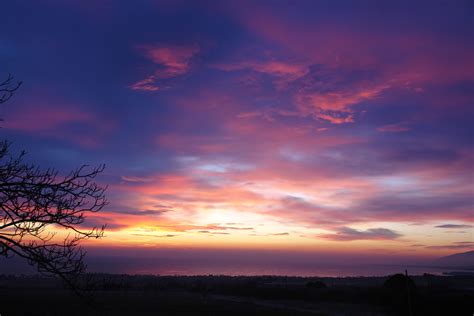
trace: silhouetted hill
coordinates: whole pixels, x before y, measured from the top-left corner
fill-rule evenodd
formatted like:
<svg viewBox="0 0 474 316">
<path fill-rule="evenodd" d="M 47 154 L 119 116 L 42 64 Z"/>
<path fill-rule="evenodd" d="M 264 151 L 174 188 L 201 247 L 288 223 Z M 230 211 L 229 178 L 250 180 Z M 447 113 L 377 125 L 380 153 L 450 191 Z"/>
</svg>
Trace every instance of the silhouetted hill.
<svg viewBox="0 0 474 316">
<path fill-rule="evenodd" d="M 467 251 L 469 252 L 459 253 L 439 258 L 434 262 L 438 265 L 453 267 L 469 267 L 474 268 L 474 251 Z"/>
</svg>

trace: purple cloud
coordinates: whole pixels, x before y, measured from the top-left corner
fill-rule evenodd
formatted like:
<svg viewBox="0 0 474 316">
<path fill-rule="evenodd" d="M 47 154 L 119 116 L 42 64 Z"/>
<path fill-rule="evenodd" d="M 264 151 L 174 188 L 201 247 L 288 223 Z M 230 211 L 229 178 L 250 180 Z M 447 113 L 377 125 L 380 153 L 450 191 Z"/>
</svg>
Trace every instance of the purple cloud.
<svg viewBox="0 0 474 316">
<path fill-rule="evenodd" d="M 343 227 L 338 229 L 336 233 L 332 234 L 320 235 L 319 237 L 335 241 L 342 241 L 365 240 L 391 240 L 396 239 L 402 236 L 402 235 L 392 230 L 385 228 L 372 228 L 365 230 L 359 230 L 348 227 Z"/>
</svg>

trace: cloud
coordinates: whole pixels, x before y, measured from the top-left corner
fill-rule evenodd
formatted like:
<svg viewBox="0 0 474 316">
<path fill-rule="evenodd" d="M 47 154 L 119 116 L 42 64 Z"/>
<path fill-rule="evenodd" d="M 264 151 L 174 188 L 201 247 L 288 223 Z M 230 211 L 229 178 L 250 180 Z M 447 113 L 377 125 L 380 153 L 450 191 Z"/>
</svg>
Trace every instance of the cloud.
<svg viewBox="0 0 474 316">
<path fill-rule="evenodd" d="M 163 90 L 163 87 L 160 87 L 156 85 L 157 78 L 153 75 L 150 75 L 150 76 L 131 85 L 130 84 L 130 88 L 133 90 L 139 90 L 152 92 L 156 91 Z"/>
<path fill-rule="evenodd" d="M 286 236 L 291 235 L 287 232 L 283 232 L 281 233 L 276 233 L 270 234 L 267 236 Z"/>
<path fill-rule="evenodd" d="M 443 225 L 438 225 L 434 227 L 437 228 L 454 229 L 472 228 L 473 227 L 472 225 L 460 224 L 441 224 Z"/>
<path fill-rule="evenodd" d="M 287 88 L 290 83 L 302 77 L 308 73 L 308 67 L 303 63 L 295 63 L 279 60 L 266 60 L 264 61 L 246 61 L 216 64 L 212 67 L 225 71 L 237 71 L 246 70 L 271 76 L 274 83 L 278 89 L 282 89 Z"/>
<path fill-rule="evenodd" d="M 115 219 L 112 219 L 109 217 L 93 214 L 95 215 L 89 216 L 87 217 L 84 222 L 80 225 L 82 229 L 87 229 L 100 228 L 105 225 L 106 227 L 106 231 L 117 231 L 128 227 L 128 224 L 127 224 Z"/>
<path fill-rule="evenodd" d="M 138 46 L 145 56 L 156 64 L 162 67 L 156 71 L 156 75 L 160 78 L 164 78 L 175 77 L 186 73 L 189 69 L 191 58 L 200 51 L 197 46 L 173 46 L 151 45 Z"/>
<path fill-rule="evenodd" d="M 468 192 L 440 192 L 434 188 L 428 186 L 424 188 L 413 188 L 411 191 L 408 186 L 402 187 L 398 190 L 394 189 L 386 189 L 382 192 L 372 194 L 354 206 L 358 211 L 358 215 L 366 219 L 378 220 L 405 221 L 443 219 L 451 219 L 456 218 L 460 220 L 469 220 L 472 216 L 471 208 L 472 202 L 472 195 Z"/>
<path fill-rule="evenodd" d="M 283 233 L 277 233 L 263 234 L 253 233 L 247 235 L 249 236 L 257 237 L 274 236 L 288 236 L 291 234 L 287 232 L 281 232 Z"/>
<path fill-rule="evenodd" d="M 288 76 L 294 79 L 301 77 L 307 73 L 307 67 L 303 64 L 291 63 L 282 61 L 274 60 L 269 60 L 267 61 L 244 61 L 235 63 L 231 63 L 215 64 L 214 67 L 221 70 L 227 71 L 246 70 L 246 69 L 266 74 L 277 76 Z"/>
<path fill-rule="evenodd" d="M 109 23 L 79 20 L 70 25 L 83 24 L 73 42 L 66 35 L 71 32 L 51 32 L 49 24 L 21 25 L 35 38 L 49 37 L 52 41 L 32 41 L 30 50 L 25 50 L 25 67 L 31 70 L 24 79 L 26 84 L 5 107 L 3 129 L 6 138 L 32 153 L 31 162 L 63 169 L 82 164 L 107 163 L 108 169 L 96 180 L 110 185 L 107 194 L 111 204 L 101 213 L 112 228 L 126 227 L 139 233 L 141 227 L 164 227 L 169 229 L 150 232 L 158 235 L 176 231 L 189 239 L 179 246 L 208 246 L 205 235 L 192 239 L 200 231 L 240 235 L 291 232 L 291 236 L 315 236 L 313 230 L 331 235 L 320 243 L 325 248 L 330 239 L 391 238 L 389 231 L 366 230 L 371 227 L 397 228 L 395 233 L 404 235 L 409 242 L 396 244 L 401 252 L 411 243 L 429 243 L 404 224 L 416 221 L 422 229 L 435 230 L 434 238 L 442 245 L 453 239 L 467 237 L 457 232 L 471 229 L 433 229 L 434 225 L 447 223 L 472 224 L 472 124 L 473 70 L 472 37 L 465 25 L 463 6 L 442 6 L 459 8 L 453 19 L 432 19 L 436 6 L 415 5 L 409 10 L 386 10 L 383 18 L 376 11 L 361 12 L 359 6 L 319 6 L 315 1 L 262 3 L 227 2 L 221 6 L 237 9 L 214 15 L 216 3 L 166 9 L 140 14 L 132 4 L 124 6 L 117 4 L 107 17 Z M 118 121 L 116 133 L 91 150 L 77 146 L 69 140 L 94 143 L 105 133 L 103 129 L 110 117 Z M 14 53 L 23 36 L 11 36 L 12 42 L 1 52 Z M 118 36 L 107 37 L 107 45 L 102 45 L 106 25 L 115 25 Z M 275 247 L 289 247 L 283 238 L 275 238 Z M 130 23 L 119 23 L 123 13 L 130 11 Z M 42 91 L 53 91 L 59 100 L 43 96 Z M 253 246 L 242 237 L 242 247 Z M 122 243 L 111 234 L 110 243 Z M 122 242 L 140 242 L 140 238 L 131 238 Z M 239 222 L 235 229 L 225 222 Z M 125 48 L 134 42 L 132 54 Z M 305 247 L 296 239 L 293 247 Z M 65 47 L 58 58 L 57 46 Z M 398 16 L 389 23 L 387 16 Z M 123 92 L 124 79 L 129 87 Z"/>
<path fill-rule="evenodd" d="M 249 227 L 240 227 L 228 226 L 214 225 L 210 224 L 212 225 L 198 226 L 190 226 L 190 230 L 204 228 L 208 230 L 252 230 L 255 228 Z"/>
<path fill-rule="evenodd" d="M 390 88 L 390 84 L 383 79 L 369 71 L 356 71 L 349 69 L 334 68 L 327 66 L 313 65 L 305 76 L 293 83 L 297 88 L 294 94 L 294 102 L 297 109 L 301 115 L 308 116 L 334 124 L 341 124 L 354 122 L 354 107 L 361 103 L 371 101 L 378 97 L 386 90 Z M 376 80 L 372 77 L 379 78 Z"/>
<path fill-rule="evenodd" d="M 100 114 L 90 109 L 89 104 L 78 103 L 72 98 L 62 98 L 49 93 L 41 96 L 21 98 L 18 104 L 14 107 L 7 117 L 2 117 L 5 121 L 2 127 L 10 130 L 41 137 L 58 140 L 65 140 L 81 146 L 85 148 L 94 148 L 101 144 L 104 138 L 110 134 L 116 128 L 115 123 L 112 119 L 101 117 Z"/>
<path fill-rule="evenodd" d="M 153 74 L 149 75 L 144 79 L 138 81 L 130 85 L 129 88 L 133 90 L 137 90 L 153 92 L 169 88 L 165 84 L 167 80 L 183 75 L 189 71 L 192 58 L 200 51 L 199 47 L 194 45 L 187 46 L 157 44 L 159 45 L 138 45 L 137 50 L 144 56 L 155 64 L 156 68 Z"/>
<path fill-rule="evenodd" d="M 197 232 L 199 233 L 213 235 L 228 235 L 231 233 L 225 232 L 219 232 L 207 230 L 201 230 Z"/>
<path fill-rule="evenodd" d="M 310 227 L 314 227 L 327 226 L 331 227 L 335 225 L 342 225 L 357 221 L 357 217 L 341 208 L 315 203 L 300 197 L 288 196 L 283 197 L 272 201 L 272 207 L 266 210 L 264 214 L 268 214 L 270 216 L 283 219 L 288 222 L 303 224 Z"/>
<path fill-rule="evenodd" d="M 161 235 L 145 234 L 134 233 L 131 235 L 143 237 L 147 237 L 164 238 L 170 238 L 175 237 L 180 235 L 171 234 Z"/>
<path fill-rule="evenodd" d="M 97 121 L 95 117 L 92 113 L 83 110 L 76 106 L 65 104 L 58 104 L 54 105 L 48 104 L 40 104 L 36 103 L 21 107 L 21 112 L 16 113 L 5 122 L 5 127 L 11 129 L 15 129 L 32 132 L 43 132 L 53 130 L 60 127 L 77 123 L 78 124 L 90 124 Z"/>
<path fill-rule="evenodd" d="M 460 249 L 470 249 L 474 247 L 474 242 L 460 242 L 456 243 L 455 243 L 443 245 L 437 245 L 427 246 L 424 248 L 431 249 L 441 250 Z"/>
<path fill-rule="evenodd" d="M 224 226 L 212 224 L 206 225 L 178 224 L 174 224 L 176 225 L 170 224 L 172 225 L 159 225 L 155 227 L 160 228 L 171 229 L 177 232 L 183 232 L 196 231 L 202 233 L 216 233 L 216 231 L 227 231 L 231 230 L 236 231 L 251 231 L 255 229 L 251 227 L 242 227 Z"/>
<path fill-rule="evenodd" d="M 130 176 L 121 176 L 121 178 L 123 181 L 135 183 L 143 183 L 152 182 L 153 180 L 154 179 L 150 177 L 146 177 Z"/>
<path fill-rule="evenodd" d="M 353 107 L 363 102 L 370 101 L 379 96 L 390 87 L 389 81 L 382 78 L 375 79 L 373 73 L 366 71 L 343 69 L 327 65 L 303 63 L 293 63 L 282 60 L 270 60 L 270 61 L 230 63 L 214 65 L 219 69 L 227 71 L 236 71 L 247 70 L 272 76 L 272 81 L 278 90 L 285 90 L 293 99 L 293 106 L 291 110 L 286 112 L 297 116 L 310 117 L 335 124 L 350 123 L 354 121 L 354 112 Z M 250 117 L 259 115 L 257 111 L 240 113 L 240 117 Z M 284 111 L 274 109 L 275 112 L 283 113 Z M 264 78 L 261 83 L 264 84 Z"/>
<path fill-rule="evenodd" d="M 319 235 L 318 237 L 330 240 L 337 241 L 342 241 L 365 240 L 391 240 L 396 239 L 402 236 L 402 235 L 392 230 L 385 228 L 372 228 L 365 230 L 358 230 L 348 227 L 342 227 L 334 234 Z"/>
<path fill-rule="evenodd" d="M 430 28 L 404 29 L 390 26 L 397 20 L 381 22 L 378 18 L 371 19 L 364 17 L 373 27 L 363 27 L 358 22 L 357 12 L 350 12 L 348 20 L 327 19 L 327 8 L 314 9 L 319 5 L 309 5 L 313 18 L 309 19 L 304 10 L 295 10 L 285 2 L 270 9 L 265 4 L 261 3 L 252 6 L 236 5 L 232 7 L 232 12 L 227 12 L 252 34 L 258 37 L 269 46 L 276 45 L 279 49 L 270 51 L 281 56 L 278 62 L 291 65 L 290 60 L 301 60 L 308 71 L 303 77 L 321 78 L 321 82 L 330 82 L 323 90 L 312 81 L 309 86 L 297 77 L 293 77 L 292 92 L 296 105 L 301 113 L 334 124 L 353 123 L 357 118 L 359 104 L 373 102 L 378 98 L 393 97 L 393 93 L 426 91 L 426 87 L 463 82 L 471 82 L 474 77 L 471 56 L 474 48 L 471 43 L 466 45 L 466 38 L 459 34 L 442 35 Z M 399 132 L 406 131 L 404 127 L 387 126 L 381 128 L 380 132 Z M 233 69 L 240 69 L 244 66 L 259 70 L 258 66 L 241 63 Z M 444 101 L 446 105 L 454 104 L 450 98 Z M 337 81 L 327 74 L 340 77 Z M 261 56 L 269 56 L 266 50 Z M 232 69 L 232 64 L 226 67 Z"/>
<path fill-rule="evenodd" d="M 411 128 L 408 127 L 403 124 L 399 123 L 395 123 L 397 124 L 390 124 L 382 126 L 377 128 L 377 131 L 382 132 L 396 133 L 401 132 L 405 132 L 410 130 Z"/>
<path fill-rule="evenodd" d="M 329 112 L 331 111 L 335 113 L 350 113 L 351 111 L 350 107 L 365 100 L 368 100 L 374 97 L 380 92 L 381 88 L 377 88 L 377 89 L 357 91 L 332 91 L 328 92 L 316 91 L 313 92 L 309 91 L 300 97 L 299 103 L 301 108 L 309 112 L 315 111 L 316 116 L 320 113 Z"/>
<path fill-rule="evenodd" d="M 153 209 L 149 209 L 149 210 L 123 210 L 118 210 L 114 212 L 113 212 L 109 210 L 106 212 L 114 213 L 131 215 L 138 216 L 153 216 L 162 215 L 168 212 L 172 211 L 172 209 L 163 209 L 157 210 Z"/>
</svg>

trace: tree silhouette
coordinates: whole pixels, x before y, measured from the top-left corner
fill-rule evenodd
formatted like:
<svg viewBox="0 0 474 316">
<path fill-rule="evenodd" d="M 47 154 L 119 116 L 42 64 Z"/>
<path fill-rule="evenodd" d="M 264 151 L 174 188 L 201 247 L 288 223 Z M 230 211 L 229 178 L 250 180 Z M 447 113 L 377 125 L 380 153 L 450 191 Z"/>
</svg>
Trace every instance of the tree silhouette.
<svg viewBox="0 0 474 316">
<path fill-rule="evenodd" d="M 1 82 L 0 83 L 0 104 L 4 103 L 5 102 L 10 99 L 15 91 L 21 86 L 22 82 L 20 81 L 13 83 L 13 81 L 14 77 L 10 74 L 9 74 L 6 79 Z"/>
<path fill-rule="evenodd" d="M 85 270 L 86 266 L 83 260 L 85 253 L 79 245 L 80 240 L 92 238 L 102 238 L 105 226 L 100 227 L 84 228 L 85 215 L 100 211 L 107 203 L 104 192 L 106 188 L 100 186 L 93 182 L 94 178 L 104 170 L 104 165 L 91 169 L 85 165 L 74 170 L 64 177 L 59 177 L 58 172 L 52 169 L 42 170 L 33 164 L 24 162 L 25 151 L 14 157 L 10 152 L 10 142 L 3 140 L 0 144 L 0 255 L 7 257 L 16 255 L 25 259 L 42 273 L 49 273 L 59 276 L 71 289 L 80 294 L 76 286 L 77 276 Z M 21 83 L 11 86 L 13 78 L 10 74 L 7 80 L 0 84 L 0 104 L 10 99 Z"/>
</svg>

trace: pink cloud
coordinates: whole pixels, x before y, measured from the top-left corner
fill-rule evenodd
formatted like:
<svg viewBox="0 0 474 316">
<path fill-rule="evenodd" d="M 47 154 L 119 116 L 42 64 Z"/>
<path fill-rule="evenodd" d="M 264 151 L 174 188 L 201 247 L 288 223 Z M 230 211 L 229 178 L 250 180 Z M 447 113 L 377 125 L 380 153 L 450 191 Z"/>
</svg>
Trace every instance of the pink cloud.
<svg viewBox="0 0 474 316">
<path fill-rule="evenodd" d="M 152 91 L 151 92 L 160 90 L 164 89 L 156 85 L 156 78 L 154 75 L 150 75 L 150 76 L 131 85 L 130 88 L 133 90 Z"/>
<path fill-rule="evenodd" d="M 158 45 L 140 45 L 136 48 L 141 54 L 156 65 L 156 69 L 153 74 L 148 76 L 144 79 L 138 81 L 129 86 L 133 90 L 151 91 L 151 92 L 164 89 L 161 86 L 164 80 L 174 78 L 183 75 L 189 71 L 192 59 L 200 50 L 198 46 Z"/>
<path fill-rule="evenodd" d="M 69 140 L 84 147 L 89 148 L 98 146 L 103 138 L 111 132 L 115 127 L 115 123 L 111 120 L 100 120 L 96 113 L 86 110 L 82 106 L 55 98 L 51 98 L 47 96 L 42 96 L 38 98 L 46 101 L 39 102 L 35 100 L 30 100 L 23 104 L 19 104 L 5 119 L 4 127 L 16 131 L 52 138 Z M 83 127 L 87 127 L 87 131 L 75 132 L 69 128 L 72 126 Z"/>
<path fill-rule="evenodd" d="M 139 183 L 144 183 L 153 181 L 153 178 L 151 177 L 146 177 L 128 176 L 121 176 L 121 179 L 126 182 Z"/>
<path fill-rule="evenodd" d="M 263 40 L 277 46 L 288 58 L 272 62 L 251 62 L 229 63 L 219 66 L 226 71 L 247 69 L 272 75 L 281 79 L 275 81 L 277 87 L 282 87 L 281 82 L 294 84 L 293 96 L 297 110 L 303 115 L 337 124 L 353 122 L 357 105 L 386 95 L 389 90 L 407 90 L 419 93 L 429 86 L 452 83 L 474 79 L 474 62 L 471 57 L 474 53 L 474 47 L 461 37 L 452 36 L 448 37 L 425 30 L 418 30 L 407 33 L 396 30 L 384 30 L 351 25 L 350 21 L 340 24 L 320 19 L 310 20 L 290 18 L 286 10 L 281 7 L 270 10 L 258 4 L 252 6 L 236 4 L 222 10 L 233 17 L 249 31 Z M 319 86 L 328 74 L 341 74 L 346 79 L 358 73 L 365 74 L 360 78 L 354 78 L 349 81 L 339 80 L 330 83 L 331 91 Z M 315 77 L 321 80 L 308 86 L 306 78 L 312 71 L 316 70 Z M 319 74 L 316 69 L 327 69 L 327 73 Z M 289 60 L 304 61 L 300 64 L 290 63 Z M 443 100 L 444 105 L 454 103 L 449 100 Z"/>
<path fill-rule="evenodd" d="M 412 128 L 410 128 L 401 123 L 397 123 L 395 124 L 390 124 L 382 126 L 377 128 L 377 131 L 382 132 L 387 132 L 391 133 L 404 132 L 408 131 Z"/>
<path fill-rule="evenodd" d="M 335 124 L 349 123 L 353 121 L 353 107 L 362 102 L 372 100 L 381 94 L 384 90 L 390 87 L 387 85 L 379 85 L 364 87 L 358 87 L 354 85 L 347 87 L 339 87 L 339 90 L 325 92 L 323 91 L 317 91 L 317 87 L 307 87 L 305 92 L 298 92 L 295 96 L 295 103 L 301 114 L 305 116 L 311 116 Z"/>
<path fill-rule="evenodd" d="M 470 209 L 461 209 L 458 205 L 467 193 L 465 188 L 460 191 L 446 192 L 447 187 L 438 185 L 446 175 L 435 175 L 431 166 L 423 166 L 430 178 L 423 177 L 421 169 L 406 179 L 402 176 L 388 177 L 363 176 L 337 169 L 342 165 L 318 164 L 317 160 L 322 158 L 339 145 L 352 144 L 360 140 L 333 136 L 328 132 L 316 137 L 311 133 L 303 133 L 286 129 L 275 123 L 267 123 L 275 126 L 273 130 L 261 124 L 248 128 L 225 126 L 241 140 L 216 148 L 220 141 L 182 135 L 172 137 L 160 145 L 172 149 L 181 154 L 195 157 L 184 162 L 177 174 L 151 176 L 152 181 L 130 178 L 128 182 L 120 184 L 119 192 L 136 193 L 136 198 L 128 202 L 131 207 L 148 200 L 169 205 L 178 214 L 185 214 L 185 218 L 173 219 L 173 212 L 168 212 L 163 218 L 149 219 L 147 225 L 166 226 L 170 229 L 198 229 L 189 225 L 182 226 L 188 219 L 190 224 L 193 219 L 209 210 L 222 209 L 251 212 L 282 223 L 308 228 L 324 228 L 335 232 L 316 237 L 334 241 L 363 240 L 398 240 L 402 233 L 384 228 L 376 228 L 364 230 L 340 228 L 360 223 L 388 222 L 410 223 L 414 221 L 453 220 L 469 221 Z M 201 165 L 217 166 L 230 155 L 234 160 L 228 164 L 244 163 L 245 159 L 238 152 L 253 153 L 250 159 L 256 167 L 247 169 L 227 168 L 218 171 L 200 169 Z M 303 158 L 295 163 L 285 157 L 280 156 L 278 150 L 290 141 L 291 147 L 290 153 L 296 155 L 301 154 Z M 357 161 L 356 156 L 344 160 L 345 165 Z M 244 121 L 251 124 L 254 118 L 231 121 L 237 123 Z M 409 184 L 411 177 L 417 179 L 415 184 Z M 381 187 L 381 182 L 386 186 L 390 183 L 394 188 Z M 333 155 L 330 159 L 337 160 L 344 158 Z M 293 197 L 293 193 L 304 197 Z M 224 132 L 221 139 L 227 139 Z M 208 226 L 199 229 L 210 230 Z M 449 201 L 445 205 L 439 201 Z"/>
<path fill-rule="evenodd" d="M 53 106 L 49 104 L 40 104 L 36 103 L 33 105 L 21 106 L 21 111 L 14 112 L 12 116 L 7 118 L 5 125 L 6 128 L 31 132 L 41 132 L 54 129 L 68 124 L 79 123 L 88 124 L 95 121 L 96 119 L 93 114 L 80 110 L 78 107 L 69 105 Z"/>
<path fill-rule="evenodd" d="M 200 51 L 197 46 L 164 46 L 144 45 L 138 47 L 147 58 L 154 62 L 154 63 L 163 67 L 163 69 L 156 71 L 156 75 L 160 78 L 165 78 L 174 77 L 186 73 L 189 69 L 191 58 Z"/>
<path fill-rule="evenodd" d="M 307 65 L 300 63 L 294 63 L 278 60 L 269 60 L 265 61 L 245 61 L 233 63 L 223 63 L 214 65 L 214 67 L 225 71 L 248 70 L 272 76 L 275 78 L 274 81 L 278 88 L 282 89 L 289 83 L 302 77 L 308 73 Z"/>
</svg>

